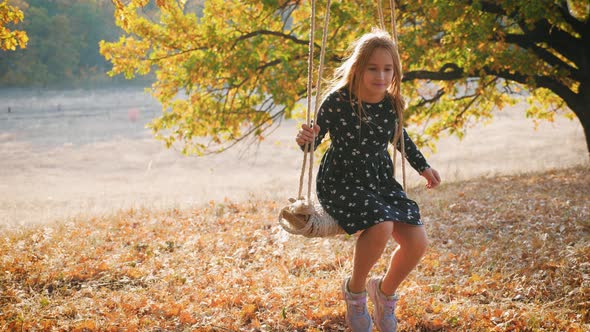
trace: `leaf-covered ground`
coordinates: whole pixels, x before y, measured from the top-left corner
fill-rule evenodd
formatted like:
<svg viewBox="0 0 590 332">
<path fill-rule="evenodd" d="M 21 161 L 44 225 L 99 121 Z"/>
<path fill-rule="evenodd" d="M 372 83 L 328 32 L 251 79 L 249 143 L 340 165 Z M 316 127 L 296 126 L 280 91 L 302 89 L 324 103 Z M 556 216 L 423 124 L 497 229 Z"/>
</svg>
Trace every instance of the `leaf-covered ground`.
<svg viewBox="0 0 590 332">
<path fill-rule="evenodd" d="M 108 217 L 70 221 L 0 233 L 0 330 L 31 331 L 338 331 L 344 330 L 344 308 L 339 291 L 340 281 L 350 272 L 353 237 L 310 239 L 288 235 L 277 226 L 276 215 L 283 202 L 255 201 L 237 203 L 225 201 L 190 210 L 160 212 L 143 210 L 124 211 Z M 420 203 L 432 246 L 418 268 L 402 286 L 398 314 L 401 331 L 590 331 L 590 168 L 579 167 L 544 173 L 483 179 L 444 185 L 433 191 L 414 189 L 409 194 Z M 387 259 L 383 258 L 375 269 L 374 274 L 383 273 Z M 388 254 L 396 247 L 392 241 L 386 250 Z"/>
</svg>

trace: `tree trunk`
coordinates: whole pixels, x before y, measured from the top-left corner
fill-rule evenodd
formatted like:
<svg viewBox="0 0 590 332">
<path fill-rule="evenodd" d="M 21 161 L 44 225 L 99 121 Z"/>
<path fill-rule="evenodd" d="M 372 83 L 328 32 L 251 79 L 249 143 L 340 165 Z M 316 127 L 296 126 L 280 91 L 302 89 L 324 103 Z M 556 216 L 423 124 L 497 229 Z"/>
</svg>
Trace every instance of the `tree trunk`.
<svg viewBox="0 0 590 332">
<path fill-rule="evenodd" d="M 585 137 L 588 151 L 589 161 L 590 159 L 590 103 L 585 105 L 580 105 L 580 107 L 584 107 L 586 109 L 579 112 L 575 113 L 578 114 L 578 118 L 584 130 Z"/>
<path fill-rule="evenodd" d="M 575 114 L 579 120 L 583 128 L 585 136 L 586 141 L 589 160 L 590 160 L 590 82 L 582 82 L 579 88 L 579 92 L 576 99 L 572 99 L 574 98 L 568 99 L 564 98 L 569 107 Z"/>
</svg>

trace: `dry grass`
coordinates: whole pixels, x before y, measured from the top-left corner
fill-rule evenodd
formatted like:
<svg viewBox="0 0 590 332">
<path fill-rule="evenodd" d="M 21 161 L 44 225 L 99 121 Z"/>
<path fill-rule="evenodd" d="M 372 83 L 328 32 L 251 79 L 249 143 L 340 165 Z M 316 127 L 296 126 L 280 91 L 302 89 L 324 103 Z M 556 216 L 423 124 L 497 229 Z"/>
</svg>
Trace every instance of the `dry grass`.
<svg viewBox="0 0 590 332">
<path fill-rule="evenodd" d="M 126 210 L 107 217 L 83 219 L 4 231 L 0 239 L 0 330 L 23 331 L 160 331 L 340 331 L 344 330 L 344 308 L 339 295 L 339 281 L 350 271 L 353 237 L 312 240 L 288 235 L 277 226 L 276 215 L 281 201 L 247 201 L 240 203 L 225 201 L 199 208 L 167 211 Z M 402 331 L 589 331 L 590 322 L 590 168 L 576 167 L 557 171 L 482 179 L 448 184 L 434 191 L 415 189 L 411 193 L 421 205 L 432 245 L 419 267 L 402 286 L 402 297 L 398 311 Z M 385 268 L 385 258 L 376 267 L 375 273 L 382 273 Z"/>
</svg>

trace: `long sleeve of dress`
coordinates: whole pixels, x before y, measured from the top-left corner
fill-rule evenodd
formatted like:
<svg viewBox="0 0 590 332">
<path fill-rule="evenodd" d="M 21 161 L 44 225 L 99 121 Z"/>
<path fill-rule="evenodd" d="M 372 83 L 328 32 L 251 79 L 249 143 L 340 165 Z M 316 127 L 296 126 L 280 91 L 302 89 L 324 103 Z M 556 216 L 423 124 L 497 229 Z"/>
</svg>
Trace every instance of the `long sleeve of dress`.
<svg viewBox="0 0 590 332">
<path fill-rule="evenodd" d="M 331 99 L 327 98 L 322 104 L 318 112 L 317 123 L 320 127 L 320 131 L 315 139 L 314 150 L 321 144 L 325 136 L 329 131 L 330 126 L 332 122 L 333 114 L 333 110 L 331 107 Z M 305 151 L 305 145 L 300 146 L 301 150 Z"/>
<path fill-rule="evenodd" d="M 411 139 L 404 128 L 403 131 L 404 142 L 404 146 L 406 158 L 410 164 L 418 173 L 422 173 L 425 170 L 430 167 L 422 153 L 419 150 L 415 144 Z M 399 141 L 396 146 L 397 150 L 401 152 L 401 145 Z"/>
</svg>

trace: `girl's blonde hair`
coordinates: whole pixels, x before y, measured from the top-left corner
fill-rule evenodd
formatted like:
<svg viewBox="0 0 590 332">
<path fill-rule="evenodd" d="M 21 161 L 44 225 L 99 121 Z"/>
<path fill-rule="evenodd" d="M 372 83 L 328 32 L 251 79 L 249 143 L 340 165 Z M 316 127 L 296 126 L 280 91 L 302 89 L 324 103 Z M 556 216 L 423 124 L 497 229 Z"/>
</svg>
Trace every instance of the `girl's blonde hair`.
<svg viewBox="0 0 590 332">
<path fill-rule="evenodd" d="M 403 114 L 405 107 L 405 102 L 401 94 L 402 67 L 397 45 L 386 31 L 374 27 L 371 32 L 363 35 L 359 39 L 352 43 L 347 52 L 349 54 L 341 65 L 335 70 L 333 79 L 329 82 L 328 87 L 325 91 L 324 98 L 330 94 L 346 87 L 349 92 L 351 105 L 358 104 L 357 113 L 360 119 L 364 113 L 361 90 L 362 76 L 368 65 L 370 57 L 376 49 L 381 48 L 386 50 L 392 55 L 394 75 L 391 83 L 387 89 L 386 96 L 390 98 L 398 118 L 398 129 L 392 141 L 395 145 L 401 136 L 402 132 Z M 353 93 L 358 100 L 353 100 Z"/>
</svg>

